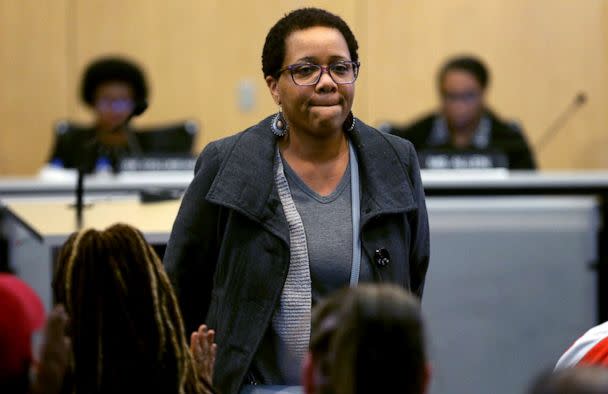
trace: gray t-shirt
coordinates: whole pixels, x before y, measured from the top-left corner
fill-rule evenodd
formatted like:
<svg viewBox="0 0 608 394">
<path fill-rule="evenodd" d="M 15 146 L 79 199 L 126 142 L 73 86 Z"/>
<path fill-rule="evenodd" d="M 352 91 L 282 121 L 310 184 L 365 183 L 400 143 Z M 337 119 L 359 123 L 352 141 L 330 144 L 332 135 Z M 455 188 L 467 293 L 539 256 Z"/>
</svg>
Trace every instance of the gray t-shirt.
<svg viewBox="0 0 608 394">
<path fill-rule="evenodd" d="M 321 196 L 308 187 L 290 167 L 287 162 L 283 160 L 284 171 L 290 188 L 291 195 L 302 220 L 306 237 L 312 284 L 312 300 L 313 306 L 334 291 L 349 285 L 350 281 L 352 261 L 352 218 L 351 195 L 351 178 L 350 163 L 336 189 L 329 196 Z M 286 349 L 280 344 L 272 325 L 270 325 L 255 356 L 252 367 L 253 375 L 267 384 L 299 384 L 298 376 L 300 366 L 284 362 Z M 373 274 L 367 256 L 362 252 L 359 282 L 373 282 Z"/>
<path fill-rule="evenodd" d="M 321 299 L 336 290 L 349 285 L 351 273 L 352 259 L 352 219 L 351 196 L 351 178 L 350 163 L 337 187 L 330 195 L 321 196 L 306 185 L 284 159 L 283 162 L 285 173 L 290 189 L 292 197 L 304 226 L 307 244 L 312 284 L 312 301 L 314 305 Z M 367 264 L 363 264 L 360 276 L 360 281 L 369 281 L 371 277 Z"/>
</svg>

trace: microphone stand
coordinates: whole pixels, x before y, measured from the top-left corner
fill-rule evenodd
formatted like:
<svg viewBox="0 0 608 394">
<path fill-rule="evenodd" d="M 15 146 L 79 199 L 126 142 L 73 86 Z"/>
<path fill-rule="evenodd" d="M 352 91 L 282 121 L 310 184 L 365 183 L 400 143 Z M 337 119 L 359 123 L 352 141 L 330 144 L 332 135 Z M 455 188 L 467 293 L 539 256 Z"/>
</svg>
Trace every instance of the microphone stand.
<svg viewBox="0 0 608 394">
<path fill-rule="evenodd" d="M 85 175 L 94 169 L 91 165 L 89 155 L 85 155 L 85 159 L 78 165 L 77 179 L 75 191 L 76 197 L 75 211 L 76 219 L 76 224 L 77 230 L 81 230 L 83 225 L 84 194 L 84 181 Z M 135 106 L 133 110 L 126 120 L 116 127 L 117 130 L 127 125 L 133 117 L 141 115 L 148 107 L 147 101 L 141 100 L 135 104 Z M 133 136 L 128 135 L 128 139 L 133 139 Z M 138 144 L 136 147 L 139 148 Z"/>
<path fill-rule="evenodd" d="M 95 163 L 93 163 L 94 156 L 94 140 L 89 140 L 83 147 L 83 155 L 77 167 L 77 176 L 75 192 L 76 202 L 69 206 L 75 208 L 76 222 L 77 231 L 83 228 L 83 212 L 85 207 L 84 200 L 84 179 L 87 174 L 93 171 Z"/>
<path fill-rule="evenodd" d="M 82 167 L 79 167 L 77 174 L 76 197 L 76 203 L 75 207 L 76 211 L 76 224 L 77 230 L 81 230 L 83 223 L 83 208 L 84 186 L 84 180 L 85 172 Z"/>
</svg>

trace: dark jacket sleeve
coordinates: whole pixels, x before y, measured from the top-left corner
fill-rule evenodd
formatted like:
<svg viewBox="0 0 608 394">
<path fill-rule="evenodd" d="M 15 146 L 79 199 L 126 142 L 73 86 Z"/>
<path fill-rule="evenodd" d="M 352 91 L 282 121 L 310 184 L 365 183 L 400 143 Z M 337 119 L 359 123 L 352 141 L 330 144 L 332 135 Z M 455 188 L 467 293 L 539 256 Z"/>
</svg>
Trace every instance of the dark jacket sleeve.
<svg viewBox="0 0 608 394">
<path fill-rule="evenodd" d="M 516 140 L 514 149 L 510 152 L 509 165 L 510 169 L 515 170 L 532 170 L 536 169 L 536 165 L 535 161 L 534 156 L 523 133 L 516 133 L 515 138 Z"/>
<path fill-rule="evenodd" d="M 177 295 L 185 325 L 187 334 L 197 329 L 200 324 L 204 323 L 210 302 L 218 250 L 218 228 L 220 209 L 217 205 L 207 202 L 205 198 L 218 171 L 220 163 L 216 147 L 211 143 L 203 150 L 196 164 L 194 178 L 185 193 L 171 233 L 165 254 L 164 263 Z"/>
<path fill-rule="evenodd" d="M 532 170 L 536 169 L 536 165 L 533 153 L 526 138 L 526 133 L 518 122 L 507 122 L 498 117 L 494 112 L 487 110 L 492 122 L 492 138 L 490 142 L 490 147 L 504 153 L 508 156 L 509 166 L 509 170 Z"/>
<path fill-rule="evenodd" d="M 413 144 L 415 149 L 419 151 L 427 148 L 427 141 L 433 127 L 433 124 L 436 114 L 429 114 L 420 119 L 417 120 L 412 123 L 402 127 L 393 127 L 389 132 L 389 133 L 408 140 Z"/>
<path fill-rule="evenodd" d="M 425 194 L 421 179 L 419 163 L 416 152 L 412 144 L 407 143 L 408 151 L 407 157 L 408 159 L 407 168 L 410 170 L 408 175 L 410 179 L 417 208 L 409 214 L 408 220 L 411 228 L 410 256 L 409 260 L 410 264 L 410 268 L 411 288 L 412 292 L 422 298 L 424 287 L 426 274 L 428 269 L 430 257 L 430 236 L 427 210 L 425 200 Z"/>
</svg>

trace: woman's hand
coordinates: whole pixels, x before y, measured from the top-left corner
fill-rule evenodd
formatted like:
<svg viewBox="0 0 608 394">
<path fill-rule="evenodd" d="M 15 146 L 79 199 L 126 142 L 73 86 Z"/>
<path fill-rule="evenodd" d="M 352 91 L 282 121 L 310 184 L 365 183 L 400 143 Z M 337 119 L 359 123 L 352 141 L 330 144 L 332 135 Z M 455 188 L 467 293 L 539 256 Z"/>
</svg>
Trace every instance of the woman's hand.
<svg viewBox="0 0 608 394">
<path fill-rule="evenodd" d="M 65 374 L 68 367 L 71 346 L 70 339 L 65 336 L 66 327 L 68 322 L 68 317 L 62 305 L 58 305 L 50 312 L 45 326 L 44 335 L 44 341 L 41 348 L 39 364 L 37 370 L 36 377 L 33 383 L 31 392 L 37 394 L 53 394 L 61 391 Z"/>
<path fill-rule="evenodd" d="M 198 377 L 205 383 L 212 385 L 217 346 L 214 342 L 215 334 L 214 330 L 210 330 L 206 325 L 201 325 L 197 331 L 192 333 L 190 343 L 190 349 L 194 359 Z"/>
</svg>

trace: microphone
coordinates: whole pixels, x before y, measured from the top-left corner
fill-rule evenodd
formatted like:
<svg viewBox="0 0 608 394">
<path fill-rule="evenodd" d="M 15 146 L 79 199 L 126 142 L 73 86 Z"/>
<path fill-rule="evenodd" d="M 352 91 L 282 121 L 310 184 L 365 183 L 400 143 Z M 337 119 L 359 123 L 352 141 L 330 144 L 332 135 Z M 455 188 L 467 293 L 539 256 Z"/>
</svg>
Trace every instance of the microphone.
<svg viewBox="0 0 608 394">
<path fill-rule="evenodd" d="M 535 149 L 538 154 L 547 144 L 551 142 L 567 122 L 588 100 L 587 96 L 585 92 L 579 92 L 574 98 L 574 99 L 569 105 L 550 125 L 543 134 L 536 144 Z"/>
</svg>

